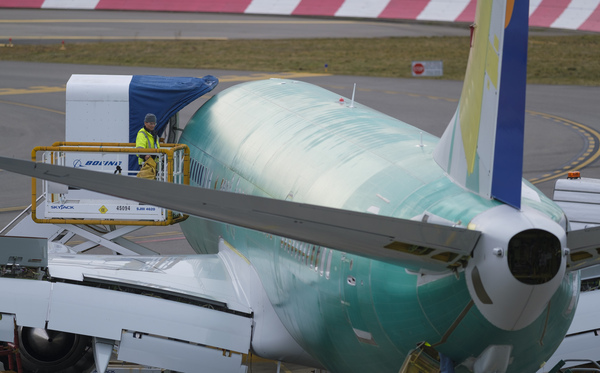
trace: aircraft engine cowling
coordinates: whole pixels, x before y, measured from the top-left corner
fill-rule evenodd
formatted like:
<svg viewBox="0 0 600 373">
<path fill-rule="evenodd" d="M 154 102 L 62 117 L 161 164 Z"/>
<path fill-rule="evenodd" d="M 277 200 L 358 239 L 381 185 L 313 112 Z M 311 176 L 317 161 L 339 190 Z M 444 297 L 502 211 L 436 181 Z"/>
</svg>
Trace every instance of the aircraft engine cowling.
<svg viewBox="0 0 600 373">
<path fill-rule="evenodd" d="M 562 282 L 566 269 L 565 249 L 566 245 L 566 233 L 561 226 L 535 210 L 524 208 L 520 211 L 508 206 L 499 206 L 478 216 L 471 222 L 470 227 L 479 230 L 482 234 L 465 271 L 468 288 L 474 303 L 487 320 L 497 327 L 506 330 L 518 330 L 527 326 L 539 317 Z"/>
<path fill-rule="evenodd" d="M 25 372 L 46 373 L 85 373 L 90 372 L 95 368 L 91 337 L 56 331 L 37 328 L 21 327 L 19 330 L 19 338 L 21 359 Z"/>
</svg>

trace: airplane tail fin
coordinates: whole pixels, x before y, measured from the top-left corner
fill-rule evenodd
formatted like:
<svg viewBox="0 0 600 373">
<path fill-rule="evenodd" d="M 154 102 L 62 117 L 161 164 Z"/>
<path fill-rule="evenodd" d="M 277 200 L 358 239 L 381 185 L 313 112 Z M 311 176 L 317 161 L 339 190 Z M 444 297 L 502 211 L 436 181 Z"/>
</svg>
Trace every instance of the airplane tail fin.
<svg viewBox="0 0 600 373">
<path fill-rule="evenodd" d="M 472 30 L 471 47 L 464 84 L 457 110 L 434 152 L 434 158 L 456 183 L 484 197 L 497 199 L 516 208 L 520 209 L 522 174 L 527 54 L 529 0 L 478 0 L 475 22 Z"/>
</svg>

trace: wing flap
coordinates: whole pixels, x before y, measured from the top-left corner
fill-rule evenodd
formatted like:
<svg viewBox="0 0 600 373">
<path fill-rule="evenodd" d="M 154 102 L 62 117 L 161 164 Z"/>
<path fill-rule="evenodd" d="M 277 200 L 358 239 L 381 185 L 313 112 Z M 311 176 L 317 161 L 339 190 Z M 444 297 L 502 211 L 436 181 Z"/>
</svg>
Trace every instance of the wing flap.
<svg viewBox="0 0 600 373">
<path fill-rule="evenodd" d="M 577 270 L 600 264 L 600 227 L 596 227 L 567 232 L 567 245 L 570 251 L 568 265 L 568 271 Z"/>
<path fill-rule="evenodd" d="M 121 341 L 124 330 L 145 335 L 160 336 L 165 342 L 171 340 L 181 341 L 184 345 L 203 347 L 198 350 L 207 350 L 207 346 L 245 353 L 249 350 L 252 330 L 252 318 L 239 313 L 227 312 L 184 301 L 155 296 L 148 296 L 149 291 L 142 293 L 127 291 L 121 291 L 116 287 L 102 287 L 76 281 L 62 281 L 58 279 L 54 282 L 6 278 L 1 278 L 0 283 L 0 290 L 4 296 L 14 301 L 2 304 L 2 314 L 16 314 L 19 325 L 86 335 L 113 341 Z M 180 371 L 189 371 L 176 366 L 165 366 Z M 172 351 L 165 351 L 166 355 L 178 353 L 175 347 Z M 148 363 L 134 360 L 128 360 L 144 364 Z M 170 276 L 163 276 L 166 281 Z"/>
<path fill-rule="evenodd" d="M 557 180 L 554 190 L 553 199 L 565 213 L 570 224 L 570 230 L 578 230 L 591 227 L 600 224 L 600 179 L 582 178 L 576 179 L 565 179 Z"/>
<path fill-rule="evenodd" d="M 567 233 L 567 246 L 570 250 L 568 270 L 576 270 L 600 264 L 600 179 L 578 178 L 576 179 L 561 179 L 556 182 L 554 192 L 553 199 L 564 212 L 569 222 L 570 229 Z"/>
<path fill-rule="evenodd" d="M 105 286 L 117 285 L 124 288 L 129 288 L 132 292 L 143 291 L 149 291 L 169 299 L 176 298 L 184 298 L 191 303 L 211 306 L 216 309 L 221 309 L 249 315 L 253 312 L 246 299 L 240 297 L 236 291 L 226 268 L 222 261 L 217 255 L 187 256 L 129 256 L 59 255 L 50 258 L 49 269 L 52 278 Z"/>
<path fill-rule="evenodd" d="M 402 265 L 414 270 L 444 271 L 471 254 L 481 232 L 460 228 L 344 210 L 201 188 L 109 174 L 0 157 L 0 167 L 6 170 L 63 184 L 163 207 L 188 214 L 273 234 L 359 255 Z"/>
</svg>

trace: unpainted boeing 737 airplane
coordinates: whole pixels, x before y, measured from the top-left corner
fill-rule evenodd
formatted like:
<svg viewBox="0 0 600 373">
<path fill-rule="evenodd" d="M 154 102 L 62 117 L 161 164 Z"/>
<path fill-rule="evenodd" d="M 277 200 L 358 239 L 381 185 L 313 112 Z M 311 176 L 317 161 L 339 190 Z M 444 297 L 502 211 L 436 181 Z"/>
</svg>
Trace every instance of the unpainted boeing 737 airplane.
<svg viewBox="0 0 600 373">
<path fill-rule="evenodd" d="M 578 269 L 592 263 L 572 259 L 575 252 L 587 250 L 598 256 L 584 238 L 597 239 L 597 231 L 570 231 L 567 218 L 561 209 L 522 177 L 522 170 L 529 5 L 527 0 L 479 0 L 465 81 L 456 112 L 441 139 L 364 106 L 338 102 L 339 95 L 300 81 L 274 79 L 237 85 L 218 94 L 201 107 L 187 125 L 180 140 L 191 148 L 190 187 L 3 158 L 0 163 L 2 169 L 172 209 L 194 216 L 181 224 L 185 237 L 199 255 L 183 257 L 51 256 L 46 290 L 35 290 L 31 280 L 0 279 L 2 291 L 19 299 L 18 305 L 0 305 L 0 313 L 14 315 L 18 325 L 38 330 L 64 332 L 92 339 L 97 368 L 103 372 L 114 345 L 120 345 L 120 354 L 180 371 L 241 371 L 221 361 L 236 353 L 251 352 L 267 358 L 324 368 L 332 372 L 398 372 L 410 351 L 423 342 L 451 361 L 456 371 L 533 373 L 553 354 L 569 329 L 579 296 Z M 143 294 L 116 291 L 129 285 L 135 288 L 172 290 L 181 295 L 213 300 L 200 311 L 175 302 L 150 312 Z M 69 370 L 29 353 L 44 372 Z M 230 351 L 215 357 L 186 352 L 207 347 Z M 230 284 L 227 293 L 213 290 L 212 281 Z M 36 297 L 43 298 L 41 316 L 31 310 Z M 187 337 L 171 336 L 177 328 L 190 329 Z M 107 309 L 100 302 L 113 301 L 126 306 Z M 134 355 L 126 355 L 130 345 L 141 342 Z M 227 335 L 239 347 L 225 348 Z M 159 354 L 152 343 L 164 343 Z M 220 309 L 227 317 L 213 318 Z M 89 286 L 94 281 L 112 286 Z M 168 332 L 154 331 L 166 324 Z"/>
</svg>

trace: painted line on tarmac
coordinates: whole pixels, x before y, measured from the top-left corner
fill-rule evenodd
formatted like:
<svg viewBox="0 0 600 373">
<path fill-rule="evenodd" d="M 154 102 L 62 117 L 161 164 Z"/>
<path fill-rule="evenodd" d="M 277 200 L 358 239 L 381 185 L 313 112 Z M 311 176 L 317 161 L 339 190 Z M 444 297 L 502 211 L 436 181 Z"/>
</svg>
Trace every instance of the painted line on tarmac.
<svg viewBox="0 0 600 373">
<path fill-rule="evenodd" d="M 34 86 L 26 88 L 0 88 L 0 95 L 12 95 L 27 94 L 44 93 L 48 93 L 65 92 L 67 87 L 63 85 L 58 87 L 42 86 Z"/>
<path fill-rule="evenodd" d="M 46 111 L 58 114 L 65 115 L 65 112 L 57 110 L 42 107 L 28 104 L 19 103 L 0 100 L 0 104 L 4 104 L 20 106 L 34 109 L 39 110 Z M 40 93 L 38 92 L 32 92 L 35 93 Z M 23 94 L 25 93 L 21 93 L 19 94 Z"/>
<path fill-rule="evenodd" d="M 0 104 L 4 104 L 20 106 L 34 109 L 39 110 L 46 111 L 58 114 L 65 115 L 65 112 L 43 107 L 27 104 L 12 102 L 0 100 Z M 31 92 L 34 93 L 40 93 L 38 92 Z M 19 94 L 23 94 L 25 93 L 21 93 Z"/>
<path fill-rule="evenodd" d="M 19 212 L 24 210 L 29 207 L 27 206 L 14 206 L 16 207 L 12 207 L 0 208 L 0 213 L 13 212 Z M 2 170 L 0 170 L 0 171 L 4 171 Z"/>
<path fill-rule="evenodd" d="M 559 178 L 568 175 L 568 171 L 573 171 L 580 170 L 595 161 L 600 157 L 600 133 L 592 128 L 580 123 L 575 122 L 558 116 L 529 110 L 525 110 L 528 114 L 541 117 L 555 122 L 565 126 L 579 133 L 582 137 L 584 141 L 584 146 L 581 152 L 576 156 L 559 168 L 553 171 L 536 178 L 529 179 L 533 184 L 537 184 Z"/>
</svg>

